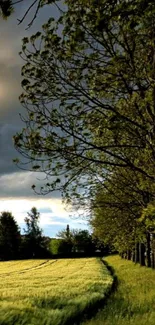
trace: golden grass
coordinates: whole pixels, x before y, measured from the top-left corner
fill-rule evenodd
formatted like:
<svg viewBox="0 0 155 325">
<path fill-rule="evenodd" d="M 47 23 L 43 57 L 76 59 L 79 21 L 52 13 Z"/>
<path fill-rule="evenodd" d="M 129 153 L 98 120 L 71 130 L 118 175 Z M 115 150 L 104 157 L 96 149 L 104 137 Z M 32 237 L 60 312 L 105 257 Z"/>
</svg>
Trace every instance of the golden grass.
<svg viewBox="0 0 155 325">
<path fill-rule="evenodd" d="M 81 259 L 44 260 L 13 261 L 9 262 L 0 262 L 0 324 L 6 325 L 20 324 L 59 325 L 63 325 L 70 319 L 74 319 L 80 315 L 90 306 L 102 299 L 112 283 L 112 278 L 106 268 L 98 259 L 92 258 L 85 258 Z"/>
</svg>

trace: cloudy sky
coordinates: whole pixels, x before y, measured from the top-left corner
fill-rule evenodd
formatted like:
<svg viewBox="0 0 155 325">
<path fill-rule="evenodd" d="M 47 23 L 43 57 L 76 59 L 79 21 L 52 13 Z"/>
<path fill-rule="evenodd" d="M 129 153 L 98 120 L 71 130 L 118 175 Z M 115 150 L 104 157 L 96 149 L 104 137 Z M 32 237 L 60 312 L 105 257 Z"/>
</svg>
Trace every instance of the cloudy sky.
<svg viewBox="0 0 155 325">
<path fill-rule="evenodd" d="M 12 159 L 17 157 L 18 155 L 13 146 L 12 136 L 22 128 L 22 123 L 18 114 L 23 112 L 23 109 L 19 102 L 18 97 L 21 92 L 20 84 L 21 80 L 20 73 L 21 67 L 23 63 L 18 54 L 21 49 L 21 39 L 25 36 L 31 35 L 41 29 L 41 25 L 52 15 L 57 15 L 56 10 L 48 6 L 41 11 L 33 26 L 27 31 L 25 29 L 31 17 L 29 16 L 22 25 L 18 26 L 17 18 L 21 18 L 25 8 L 21 4 L 16 7 L 16 11 L 8 21 L 4 21 L 0 18 L 0 39 L 1 43 L 0 52 L 0 197 L 1 201 L 0 208 L 0 212 L 4 211 L 11 211 L 22 230 L 24 227 L 24 219 L 30 209 L 34 206 L 40 211 L 41 215 L 40 223 L 45 235 L 52 237 L 55 236 L 58 231 L 65 228 L 68 223 L 71 228 L 78 228 L 82 229 L 86 228 L 86 222 L 85 222 L 79 218 L 70 218 L 69 213 L 65 209 L 61 202 L 60 193 L 53 193 L 45 197 L 38 196 L 34 194 L 31 188 L 31 185 L 41 182 L 35 178 L 43 179 L 45 175 L 36 175 L 36 173 L 29 172 L 25 172 L 19 169 L 13 164 Z M 28 4 L 29 0 L 26 0 L 24 3 Z"/>
</svg>

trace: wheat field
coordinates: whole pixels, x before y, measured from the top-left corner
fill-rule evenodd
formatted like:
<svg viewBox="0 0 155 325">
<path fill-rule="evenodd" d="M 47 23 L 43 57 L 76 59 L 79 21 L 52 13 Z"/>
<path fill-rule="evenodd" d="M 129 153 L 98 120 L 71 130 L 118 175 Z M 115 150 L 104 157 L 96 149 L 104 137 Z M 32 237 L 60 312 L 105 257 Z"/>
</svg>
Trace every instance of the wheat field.
<svg viewBox="0 0 155 325">
<path fill-rule="evenodd" d="M 85 312 L 85 310 L 104 298 L 104 296 L 111 286 L 113 280 L 109 272 L 99 259 L 93 258 L 82 258 L 80 259 L 38 260 L 10 261 L 8 262 L 0 262 L 0 325 L 26 324 L 31 325 L 58 325 L 69 324 L 69 321 L 74 321 Z"/>
</svg>

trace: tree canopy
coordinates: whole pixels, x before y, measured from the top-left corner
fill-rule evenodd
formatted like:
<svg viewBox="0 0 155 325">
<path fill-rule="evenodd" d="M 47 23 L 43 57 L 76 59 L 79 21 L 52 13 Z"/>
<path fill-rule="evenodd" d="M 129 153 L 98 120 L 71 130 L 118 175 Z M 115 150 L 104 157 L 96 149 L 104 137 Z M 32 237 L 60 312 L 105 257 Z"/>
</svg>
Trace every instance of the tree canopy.
<svg viewBox="0 0 155 325">
<path fill-rule="evenodd" d="M 0 259 L 5 260 L 10 259 L 14 259 L 19 258 L 19 251 L 21 237 L 20 239 L 20 233 L 19 228 L 14 218 L 10 212 L 5 211 L 1 213 L 0 218 Z"/>
<path fill-rule="evenodd" d="M 153 1 L 130 1 L 126 2 L 110 1 L 100 1 L 96 7 L 96 1 L 71 1 L 66 1 L 67 11 L 61 12 L 58 19 L 51 18 L 43 27 L 43 32 L 28 38 L 23 39 L 23 49 L 21 55 L 26 62 L 22 69 L 23 80 L 22 84 L 24 91 L 20 98 L 21 102 L 26 109 L 28 114 L 25 118 L 25 127 L 22 132 L 15 136 L 15 146 L 32 164 L 32 169 L 44 171 L 48 176 L 65 175 L 51 183 L 47 182 L 46 187 L 47 192 L 62 186 L 64 190 L 70 182 L 85 179 L 90 176 L 94 178 L 98 176 L 103 177 L 113 170 L 116 166 L 126 168 L 140 173 L 142 181 L 154 182 L 154 92 L 154 37 L 153 30 L 155 6 Z"/>
<path fill-rule="evenodd" d="M 125 1 L 89 0 L 65 0 L 65 10 L 60 9 L 60 14 L 58 18 L 53 17 L 43 25 L 42 32 L 38 32 L 29 38 L 24 38 L 21 56 L 25 61 L 22 71 L 23 79 L 22 83 L 23 91 L 19 99 L 27 112 L 22 118 L 25 124 L 23 130 L 14 137 L 15 148 L 24 156 L 24 165 L 28 161 L 28 169 L 45 172 L 47 181 L 40 191 L 45 194 L 57 189 L 61 190 L 66 200 L 73 203 L 75 207 L 82 204 L 87 205 L 94 211 L 94 203 L 101 209 L 99 200 L 95 198 L 95 193 L 102 192 L 98 195 L 104 202 L 105 212 L 102 208 L 102 215 L 109 216 L 109 230 L 110 220 L 114 220 L 114 230 L 119 229 L 123 221 L 122 212 L 124 217 L 123 230 L 126 238 L 132 239 L 133 227 L 143 228 L 144 222 L 138 222 L 143 209 L 150 203 L 154 201 L 155 171 L 155 38 L 154 30 L 155 22 L 155 1 L 134 0 Z M 113 205 L 107 202 L 109 196 Z M 120 243 L 123 237 L 121 233 L 119 238 Z M 128 229 L 124 228 L 127 223 Z"/>
<path fill-rule="evenodd" d="M 30 257 L 32 258 L 40 256 L 41 251 L 45 248 L 46 248 L 45 245 L 44 239 L 42 235 L 42 231 L 40 228 L 38 223 L 39 223 L 40 214 L 34 206 L 29 213 L 28 211 L 28 215 L 25 219 L 26 227 L 26 229 L 24 229 L 25 233 L 24 248 L 25 248 L 28 255 L 28 257 Z"/>
</svg>

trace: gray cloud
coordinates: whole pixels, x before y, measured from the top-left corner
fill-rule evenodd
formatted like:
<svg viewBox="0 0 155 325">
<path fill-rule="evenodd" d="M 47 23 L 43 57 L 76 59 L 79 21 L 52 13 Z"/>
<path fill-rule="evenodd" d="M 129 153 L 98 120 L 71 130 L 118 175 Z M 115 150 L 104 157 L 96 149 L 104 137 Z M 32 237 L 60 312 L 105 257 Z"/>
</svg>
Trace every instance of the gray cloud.
<svg viewBox="0 0 155 325">
<path fill-rule="evenodd" d="M 18 26 L 17 18 L 21 18 L 26 9 L 32 2 L 31 0 L 27 0 L 16 6 L 15 13 L 6 21 L 0 19 L 0 34 L 2 46 L 0 52 L 0 122 L 1 120 L 0 129 L 0 176 L 18 172 L 19 174 L 17 181 L 21 178 L 20 170 L 13 164 L 12 159 L 18 156 L 18 154 L 14 148 L 12 138 L 14 134 L 22 129 L 24 125 L 20 119 L 19 113 L 24 115 L 24 109 L 19 102 L 18 98 L 22 90 L 20 85 L 21 81 L 21 74 L 20 76 L 21 67 L 24 63 L 21 59 L 18 54 L 21 49 L 22 42 L 21 41 L 24 36 L 29 36 L 41 29 L 42 24 L 52 15 L 57 15 L 57 10 L 52 6 L 46 6 L 39 12 L 38 16 L 33 25 L 27 32 L 25 29 L 33 16 L 34 12 L 32 9 L 31 13 L 24 22 L 24 23 Z M 22 195 L 27 195 L 31 192 L 33 197 L 33 192 L 30 191 L 30 184 L 28 184 L 28 190 L 23 189 L 25 193 Z M 10 185 L 3 192 L 3 194 L 10 195 Z M 19 192 L 14 188 L 12 188 L 12 193 L 15 189 L 15 193 Z M 34 182 L 35 176 L 32 178 Z M 25 178 L 27 179 L 26 173 Z M 14 178 L 13 174 L 12 178 Z"/>
<path fill-rule="evenodd" d="M 28 36 L 28 37 L 41 29 L 42 24 L 45 23 L 50 16 L 57 16 L 58 14 L 57 10 L 52 6 L 47 6 L 39 12 L 37 19 L 32 27 L 26 31 L 25 29 L 32 18 L 33 12 L 27 18 L 22 25 L 18 26 L 17 23 L 17 18 L 21 18 L 25 9 L 32 0 L 25 0 L 24 3 L 16 6 L 16 12 L 7 22 L 0 19 L 0 37 L 1 41 L 0 58 L 0 187 L 1 209 L 8 209 L 13 212 L 22 229 L 24 218 L 27 212 L 26 208 L 31 209 L 31 203 L 37 207 L 41 214 L 41 225 L 46 235 L 53 236 L 59 231 L 65 228 L 67 223 L 72 228 L 87 228 L 81 220 L 71 220 L 68 215 L 64 210 L 61 204 L 60 196 L 60 192 L 53 192 L 46 196 L 37 196 L 31 188 L 33 184 L 37 185 L 39 189 L 45 182 L 43 174 L 22 171 L 16 167 L 12 160 L 14 158 L 19 156 L 13 145 L 12 137 L 24 127 L 24 125 L 20 119 L 19 114 L 24 115 L 24 109 L 19 102 L 18 98 L 22 90 L 20 85 L 21 83 L 21 68 L 24 63 L 18 54 L 21 50 L 22 43 L 21 41 L 23 37 Z M 41 199 L 44 203 L 39 203 Z M 48 208 L 52 205 L 52 208 Z M 50 198 L 51 205 L 49 202 Z"/>
<path fill-rule="evenodd" d="M 0 197 L 3 198 L 8 198 L 6 197 L 13 198 L 36 198 L 41 197 L 34 193 L 34 192 L 31 187 L 35 183 L 39 191 L 40 187 L 44 184 L 44 181 L 42 173 L 27 172 L 23 172 L 19 171 L 21 172 L 17 172 L 1 175 L 0 178 Z M 45 198 L 61 198 L 60 192 L 56 191 L 54 192 L 49 194 L 44 197 Z"/>
</svg>

